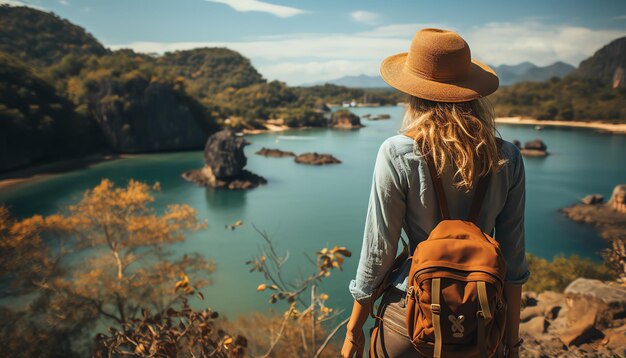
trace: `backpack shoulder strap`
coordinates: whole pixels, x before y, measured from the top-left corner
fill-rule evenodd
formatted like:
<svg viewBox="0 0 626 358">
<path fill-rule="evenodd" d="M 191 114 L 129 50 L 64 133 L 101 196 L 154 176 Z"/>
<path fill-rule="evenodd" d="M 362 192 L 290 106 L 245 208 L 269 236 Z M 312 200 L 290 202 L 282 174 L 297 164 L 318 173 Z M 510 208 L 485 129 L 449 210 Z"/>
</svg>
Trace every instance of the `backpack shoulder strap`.
<svg viewBox="0 0 626 358">
<path fill-rule="evenodd" d="M 446 197 L 444 189 L 441 178 L 437 173 L 432 156 L 430 153 L 424 155 L 428 166 L 429 172 L 435 193 L 437 197 L 440 212 L 442 220 L 446 220 L 450 219 L 450 214 Z"/>
<path fill-rule="evenodd" d="M 479 179 L 474 192 L 474 196 L 467 220 L 473 222 L 475 225 L 478 218 L 483 202 L 487 193 L 487 188 L 491 179 L 491 173 L 486 174 L 488 175 L 483 176 Z M 496 142 L 498 146 L 498 153 L 502 147 L 502 138 L 496 138 Z"/>
<path fill-rule="evenodd" d="M 441 219 L 444 220 L 450 219 L 450 214 L 446 197 L 444 189 L 441 178 L 437 174 L 437 173 L 431 153 L 421 153 L 427 163 L 429 173 L 438 202 L 441 216 Z M 415 134 L 412 132 L 407 132 L 403 134 L 410 138 L 415 140 Z"/>
</svg>

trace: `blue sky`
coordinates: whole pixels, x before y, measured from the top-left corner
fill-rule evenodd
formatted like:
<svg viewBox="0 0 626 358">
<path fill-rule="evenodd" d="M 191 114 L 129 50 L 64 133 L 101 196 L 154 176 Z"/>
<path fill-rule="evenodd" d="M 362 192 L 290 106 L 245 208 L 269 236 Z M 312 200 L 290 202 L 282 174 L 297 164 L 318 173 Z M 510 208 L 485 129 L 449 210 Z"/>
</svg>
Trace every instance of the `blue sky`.
<svg viewBox="0 0 626 358">
<path fill-rule="evenodd" d="M 130 48 L 140 52 L 161 52 L 205 46 L 225 46 L 238 51 L 250 59 L 267 79 L 278 79 L 292 85 L 326 80 L 348 75 L 377 74 L 380 61 L 387 56 L 406 50 L 415 31 L 424 27 L 441 27 L 458 31 L 471 46 L 473 57 L 493 65 L 512 64 L 528 61 L 541 65 L 562 61 L 575 65 L 615 38 L 626 36 L 626 1 L 578 0 L 473 1 L 335 0 L 266 0 L 0 0 L 0 3 L 26 4 L 53 12 L 85 28 L 111 49 Z"/>
</svg>

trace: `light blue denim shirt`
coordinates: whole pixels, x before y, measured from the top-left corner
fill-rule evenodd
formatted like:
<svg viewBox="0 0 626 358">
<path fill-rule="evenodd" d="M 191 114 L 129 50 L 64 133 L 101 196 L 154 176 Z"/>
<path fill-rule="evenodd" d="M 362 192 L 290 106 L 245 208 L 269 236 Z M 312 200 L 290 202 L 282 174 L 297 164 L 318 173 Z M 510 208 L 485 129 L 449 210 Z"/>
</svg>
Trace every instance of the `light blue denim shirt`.
<svg viewBox="0 0 626 358">
<path fill-rule="evenodd" d="M 349 289 L 355 300 L 362 301 L 368 299 L 390 268 L 397 253 L 401 230 L 405 232 L 412 252 L 420 241 L 424 241 L 440 220 L 438 205 L 426 161 L 420 153 L 413 150 L 414 140 L 404 135 L 396 135 L 385 140 L 380 147 L 376 159 L 369 202 L 367 212 L 361 254 L 355 279 L 350 282 Z M 501 151 L 508 163 L 491 178 L 477 223 L 484 232 L 493 234 L 499 243 L 507 264 L 507 282 L 518 284 L 526 283 L 530 275 L 525 257 L 524 219 L 525 199 L 525 176 L 523 160 L 517 146 L 504 140 Z M 451 217 L 466 220 L 475 189 L 468 192 L 455 189 L 452 182 L 453 170 L 449 165 L 442 177 Z M 410 263 L 409 259 L 390 281 L 397 288 L 406 292 Z"/>
</svg>

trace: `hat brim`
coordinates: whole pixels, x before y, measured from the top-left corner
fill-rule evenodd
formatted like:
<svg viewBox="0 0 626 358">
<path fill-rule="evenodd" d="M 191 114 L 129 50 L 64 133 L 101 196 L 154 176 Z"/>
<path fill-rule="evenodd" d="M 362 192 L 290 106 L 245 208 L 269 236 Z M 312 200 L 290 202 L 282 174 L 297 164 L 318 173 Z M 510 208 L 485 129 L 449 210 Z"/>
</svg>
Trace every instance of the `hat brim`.
<svg viewBox="0 0 626 358">
<path fill-rule="evenodd" d="M 465 102 L 484 97 L 496 91 L 499 85 L 499 81 L 495 71 L 485 64 L 473 59 L 469 73 L 464 80 L 455 82 L 439 82 L 423 78 L 409 71 L 405 71 L 405 63 L 408 53 L 405 52 L 394 55 L 387 58 L 382 61 L 380 71 L 383 80 L 392 87 L 397 89 L 403 92 L 423 99 L 440 102 Z"/>
</svg>

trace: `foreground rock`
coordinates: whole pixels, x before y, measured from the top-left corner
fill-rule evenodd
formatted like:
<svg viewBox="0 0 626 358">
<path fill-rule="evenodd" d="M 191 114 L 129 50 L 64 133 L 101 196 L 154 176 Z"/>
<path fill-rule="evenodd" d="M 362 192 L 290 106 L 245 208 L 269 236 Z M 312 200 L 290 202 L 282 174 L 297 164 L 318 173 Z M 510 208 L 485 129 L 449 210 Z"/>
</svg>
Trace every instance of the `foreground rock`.
<svg viewBox="0 0 626 358">
<path fill-rule="evenodd" d="M 263 147 L 254 154 L 261 155 L 267 157 L 295 157 L 295 153 L 290 151 L 284 151 L 277 149 L 272 149 Z"/>
<path fill-rule="evenodd" d="M 342 109 L 332 113 L 331 117 L 328 122 L 328 126 L 333 128 L 350 129 L 360 128 L 365 127 L 361 124 L 360 117 L 347 110 Z"/>
<path fill-rule="evenodd" d="M 524 306 L 521 313 L 520 335 L 525 341 L 520 352 L 521 357 L 613 357 L 626 355 L 626 288 L 617 284 L 581 278 L 571 283 L 563 294 L 554 292 L 544 292 L 538 295 L 528 292 L 524 293 Z"/>
<path fill-rule="evenodd" d="M 181 175 L 184 179 L 195 183 L 202 186 L 218 188 L 239 189 L 250 189 L 267 182 L 264 178 L 244 169 L 247 161 L 244 151 L 244 147 L 249 144 L 243 137 L 236 136 L 235 133 L 229 130 L 223 130 L 210 136 L 206 144 L 204 154 L 205 165 L 204 168 L 188 171 Z"/>
<path fill-rule="evenodd" d="M 300 164 L 317 165 L 334 164 L 338 164 L 342 162 L 330 154 L 322 154 L 313 152 L 311 153 L 304 153 L 299 155 L 295 157 L 295 162 Z"/>
</svg>

